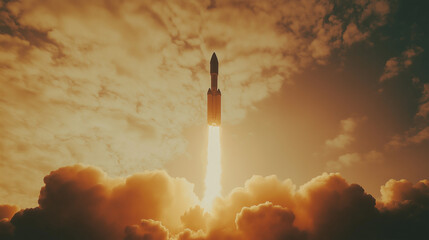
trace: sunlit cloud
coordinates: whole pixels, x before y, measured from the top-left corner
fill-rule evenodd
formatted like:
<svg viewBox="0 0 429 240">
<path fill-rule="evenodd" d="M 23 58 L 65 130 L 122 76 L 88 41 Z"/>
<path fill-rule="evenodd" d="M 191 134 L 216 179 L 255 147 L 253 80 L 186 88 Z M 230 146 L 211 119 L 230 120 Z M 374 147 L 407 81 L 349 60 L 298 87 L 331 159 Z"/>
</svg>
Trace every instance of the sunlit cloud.
<svg viewBox="0 0 429 240">
<path fill-rule="evenodd" d="M 339 171 L 345 168 L 347 168 L 361 164 L 379 164 L 383 162 L 384 161 L 384 157 L 383 153 L 380 152 L 375 150 L 373 150 L 366 153 L 356 153 L 358 152 L 351 153 L 347 153 L 339 156 L 337 160 L 328 161 L 326 164 L 326 169 L 329 171 Z"/>
<path fill-rule="evenodd" d="M 264 177 L 255 176 L 248 180 L 243 188 L 234 189 L 225 197 L 217 199 L 212 214 L 203 213 L 192 190 L 193 185 L 183 179 L 172 178 L 163 171 L 138 173 L 126 178 L 111 178 L 97 168 L 77 165 L 55 170 L 45 177 L 39 200 L 39 206 L 29 209 L 22 209 L 16 213 L 17 209 L 10 206 L 0 206 L 2 217 L 15 216 L 0 220 L 0 237 L 16 239 L 62 239 L 66 238 L 77 239 L 88 237 L 92 239 L 160 239 L 165 240 L 184 239 L 228 239 L 232 240 L 251 239 L 281 239 L 285 238 L 300 239 L 347 239 L 353 236 L 362 239 L 377 236 L 388 239 L 399 234 L 405 234 L 412 239 L 417 239 L 428 234 L 427 228 L 422 227 L 426 222 L 428 211 L 429 189 L 429 180 L 422 180 L 415 184 L 405 180 L 389 180 L 381 189 L 381 200 L 377 201 L 357 184 L 350 184 L 338 174 L 323 174 L 314 178 L 296 189 L 291 180 L 280 180 L 275 176 Z"/>
<path fill-rule="evenodd" d="M 343 167 L 348 167 L 352 165 L 353 164 L 359 163 L 361 160 L 361 156 L 357 153 L 350 153 L 346 154 L 339 156 L 337 161 L 331 161 L 327 162 L 327 168 L 330 170 L 337 171 L 341 169 Z"/>
<path fill-rule="evenodd" d="M 340 124 L 341 130 L 340 128 L 340 132 L 335 138 L 326 140 L 325 145 L 331 148 L 335 148 L 340 149 L 344 148 L 352 143 L 355 139 L 353 135 L 354 130 L 355 131 L 357 124 L 358 120 L 354 118 L 346 118 L 348 119 L 341 120 Z"/>
</svg>

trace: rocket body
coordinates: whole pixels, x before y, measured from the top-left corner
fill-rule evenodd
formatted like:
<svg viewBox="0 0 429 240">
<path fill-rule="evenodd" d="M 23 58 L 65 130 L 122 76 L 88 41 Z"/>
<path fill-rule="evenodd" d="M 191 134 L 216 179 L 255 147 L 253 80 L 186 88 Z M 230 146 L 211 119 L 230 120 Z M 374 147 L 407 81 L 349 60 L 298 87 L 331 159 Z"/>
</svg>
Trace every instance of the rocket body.
<svg viewBox="0 0 429 240">
<path fill-rule="evenodd" d="M 208 125 L 213 126 L 220 126 L 221 122 L 221 91 L 219 90 L 217 85 L 218 81 L 218 62 L 217 57 L 215 53 L 213 53 L 210 63 L 211 86 L 212 87 L 208 89 L 207 96 L 207 117 Z"/>
</svg>

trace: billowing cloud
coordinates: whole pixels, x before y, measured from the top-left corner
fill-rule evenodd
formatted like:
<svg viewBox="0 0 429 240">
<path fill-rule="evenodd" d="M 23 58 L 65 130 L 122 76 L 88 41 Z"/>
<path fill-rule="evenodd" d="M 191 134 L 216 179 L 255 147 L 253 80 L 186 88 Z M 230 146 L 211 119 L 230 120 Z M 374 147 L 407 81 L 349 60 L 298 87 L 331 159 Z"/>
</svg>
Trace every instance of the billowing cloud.
<svg viewBox="0 0 429 240">
<path fill-rule="evenodd" d="M 387 60 L 385 66 L 384 71 L 382 75 L 379 79 L 380 82 L 383 82 L 396 76 L 402 71 L 407 68 L 413 63 L 412 60 L 416 55 L 420 54 L 424 50 L 420 47 L 414 47 L 416 48 L 411 48 L 406 50 L 402 53 L 401 57 L 393 57 Z"/>
<path fill-rule="evenodd" d="M 138 225 L 127 226 L 125 230 L 125 236 L 124 240 L 143 240 L 147 239 L 154 240 L 165 240 L 169 239 L 168 233 L 168 229 L 165 228 L 159 221 L 149 220 L 142 220 L 140 224 Z"/>
<path fill-rule="evenodd" d="M 186 228 L 195 231 L 202 230 L 206 230 L 207 228 L 207 224 L 208 214 L 203 208 L 198 205 L 187 210 L 181 217 L 181 221 Z"/>
<path fill-rule="evenodd" d="M 385 227 L 389 227 L 393 231 L 386 231 L 384 235 L 386 239 L 398 238 L 405 239 L 426 239 L 429 235 L 428 224 L 427 220 L 429 215 L 429 209 L 428 205 L 429 201 L 429 180 L 422 180 L 415 184 L 403 179 L 398 181 L 391 179 L 385 185 L 381 187 L 382 199 L 379 207 L 382 221 L 390 223 Z"/>
<path fill-rule="evenodd" d="M 293 226 L 295 218 L 293 212 L 286 208 L 267 202 L 265 203 L 250 207 L 243 207 L 240 213 L 237 215 L 236 220 L 237 230 L 243 233 L 244 239 L 252 240 L 267 239 L 265 240 L 288 239 L 295 240 L 306 239 L 306 235 L 304 231 L 300 231 L 297 227 Z"/>
<path fill-rule="evenodd" d="M 334 50 L 343 47 L 342 38 L 347 42 L 364 40 L 349 24 L 352 20 L 348 16 L 365 14 L 365 20 L 353 19 L 365 35 L 372 33 L 373 28 L 367 28 L 374 22 L 377 27 L 390 9 L 385 1 L 369 1 L 344 6 L 344 11 L 337 11 L 333 2 L 328 0 L 292 1 L 117 1 L 102 0 L 79 1 L 30 0 L 26 1 L 5 1 L 0 8 L 0 73 L 1 77 L 0 86 L 0 183 L 0 198 L 27 208 L 36 200 L 42 177 L 52 169 L 71 164 L 80 163 L 97 165 L 112 176 L 126 176 L 137 170 L 160 168 L 167 161 L 184 152 L 187 144 L 182 134 L 184 128 L 204 122 L 205 99 L 208 83 L 208 61 L 212 52 L 216 51 L 220 60 L 220 85 L 227 101 L 223 101 L 224 122 L 238 123 L 255 104 L 279 90 L 283 84 L 293 83 L 292 75 L 313 64 L 326 63 Z M 23 181 L 22 174 L 35 183 L 30 185 Z"/>
<path fill-rule="evenodd" d="M 52 172 L 44 178 L 45 186 L 40 190 L 39 207 L 19 211 L 10 221 L 15 229 L 16 239 L 120 239 L 124 237 L 125 229 L 128 237 L 149 234 L 159 234 L 154 232 L 164 228 L 153 222 L 140 222 L 141 219 L 150 219 L 156 221 L 160 221 L 171 230 L 175 231 L 181 227 L 180 216 L 189 208 L 199 202 L 193 192 L 193 185 L 183 179 L 171 178 L 164 171 L 136 174 L 124 179 L 112 179 L 96 168 L 78 165 L 62 168 Z"/>
<path fill-rule="evenodd" d="M 395 236 L 399 239 L 423 239 L 428 236 L 427 219 L 429 212 L 429 180 L 423 180 L 413 184 L 406 180 L 389 180 L 381 189 L 382 197 L 378 202 L 361 187 L 356 184 L 350 184 L 338 174 L 322 174 L 296 189 L 290 180 L 281 181 L 275 176 L 264 177 L 256 176 L 247 181 L 244 187 L 235 189 L 225 197 L 218 198 L 211 213 L 204 213 L 198 205 L 198 201 L 192 191 L 192 185 L 184 180 L 172 178 L 163 172 L 148 172 L 136 174 L 125 178 L 111 178 L 97 168 L 77 165 L 58 169 L 45 177 L 45 185 L 40 192 L 39 207 L 21 210 L 10 219 L 5 218 L 0 223 L 0 236 L 4 239 L 108 239 L 202 240 L 227 239 L 233 240 L 270 239 L 281 239 L 311 240 L 322 239 L 391 239 Z M 198 226 L 194 224 L 192 229 L 186 228 L 196 221 L 202 221 L 207 224 Z"/>
<path fill-rule="evenodd" d="M 13 235 L 14 227 L 10 222 L 10 220 L 17 211 L 19 210 L 17 206 L 7 205 L 0 205 L 0 239 L 8 239 Z"/>
<path fill-rule="evenodd" d="M 385 185 L 381 187 L 381 191 L 382 195 L 381 203 L 384 207 L 389 208 L 398 208 L 402 205 L 412 202 L 419 205 L 424 206 L 427 202 L 428 199 L 425 197 L 429 196 L 429 184 L 428 180 L 424 180 L 417 182 L 419 183 L 414 184 L 407 180 L 403 179 L 399 180 L 399 181 L 391 179 Z"/>
</svg>

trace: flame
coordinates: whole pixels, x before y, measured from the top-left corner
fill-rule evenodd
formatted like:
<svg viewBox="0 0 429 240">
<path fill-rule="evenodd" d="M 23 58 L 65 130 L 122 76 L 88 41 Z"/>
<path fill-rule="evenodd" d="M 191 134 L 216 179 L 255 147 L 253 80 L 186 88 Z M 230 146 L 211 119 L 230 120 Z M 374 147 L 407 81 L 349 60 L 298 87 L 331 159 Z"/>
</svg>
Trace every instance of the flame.
<svg viewBox="0 0 429 240">
<path fill-rule="evenodd" d="M 220 140 L 220 128 L 217 126 L 209 126 L 208 152 L 207 158 L 208 162 L 207 163 L 205 183 L 205 190 L 204 197 L 202 201 L 202 206 L 206 211 L 210 211 L 212 207 L 214 199 L 220 195 L 221 191 L 221 184 L 220 180 L 221 174 L 221 163 Z"/>
</svg>

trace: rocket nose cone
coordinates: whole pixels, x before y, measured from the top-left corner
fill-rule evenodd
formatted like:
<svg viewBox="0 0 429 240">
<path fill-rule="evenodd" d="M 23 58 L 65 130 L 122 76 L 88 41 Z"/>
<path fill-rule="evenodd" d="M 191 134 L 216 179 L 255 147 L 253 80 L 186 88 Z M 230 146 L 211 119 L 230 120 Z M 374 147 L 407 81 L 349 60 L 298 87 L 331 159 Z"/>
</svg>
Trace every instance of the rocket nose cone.
<svg viewBox="0 0 429 240">
<path fill-rule="evenodd" d="M 215 53 L 213 53 L 210 61 L 210 73 L 218 73 L 218 61 L 217 57 Z"/>
<path fill-rule="evenodd" d="M 214 51 L 211 58 L 211 59 L 210 63 L 211 62 L 217 61 L 215 62 L 219 61 L 217 59 L 216 53 Z"/>
</svg>

